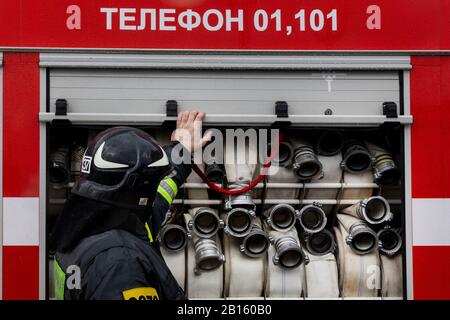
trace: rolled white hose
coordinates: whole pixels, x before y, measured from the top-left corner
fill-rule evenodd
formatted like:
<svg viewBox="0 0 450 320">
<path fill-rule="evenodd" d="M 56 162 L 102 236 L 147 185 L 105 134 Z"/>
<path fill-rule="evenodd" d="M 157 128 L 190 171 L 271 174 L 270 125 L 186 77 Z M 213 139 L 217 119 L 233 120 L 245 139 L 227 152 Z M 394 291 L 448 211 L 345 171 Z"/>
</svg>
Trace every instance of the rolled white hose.
<svg viewBox="0 0 450 320">
<path fill-rule="evenodd" d="M 305 272 L 304 263 L 300 264 L 298 267 L 290 269 L 281 268 L 273 263 L 272 258 L 276 253 L 275 247 L 271 246 L 268 252 L 267 271 L 267 275 L 265 291 L 265 296 L 268 298 L 302 298 L 305 285 Z M 266 231 L 275 239 L 285 236 L 291 236 L 298 241 L 298 236 L 296 230 L 291 230 L 283 233 L 276 231 L 267 229 L 267 225 L 263 225 L 266 227 Z"/>
<path fill-rule="evenodd" d="M 349 215 L 343 214 L 337 214 L 336 217 L 340 224 L 340 225 L 344 227 L 349 236 L 345 238 L 346 242 L 355 254 L 364 255 L 376 251 L 379 247 L 379 240 L 377 234 L 363 221 L 359 219 Z"/>
<path fill-rule="evenodd" d="M 342 194 L 341 199 L 345 200 L 362 199 L 369 198 L 373 193 L 373 189 L 369 188 L 345 188 Z M 373 183 L 373 174 L 371 170 L 367 171 L 360 173 L 356 173 L 344 172 L 344 183 Z"/>
<path fill-rule="evenodd" d="M 185 291 L 186 295 L 189 299 L 218 299 L 223 297 L 223 265 L 216 269 L 198 274 L 195 272 L 196 262 L 194 244 L 197 237 L 193 236 L 192 240 L 188 245 L 186 254 L 187 254 L 186 277 Z M 189 214 L 184 214 L 187 225 L 192 218 Z M 220 239 L 216 234 L 215 240 L 219 248 L 221 247 Z"/>
<path fill-rule="evenodd" d="M 230 143 L 227 141 L 224 146 L 224 166 L 227 178 L 229 189 L 242 189 L 250 184 L 259 169 L 258 162 L 258 147 L 256 143 L 249 143 L 248 139 L 246 139 L 245 143 Z M 234 207 L 244 207 L 250 210 L 254 210 L 254 206 L 253 199 L 255 195 L 255 191 L 254 189 L 245 193 L 236 195 L 229 195 L 225 203 L 226 210 L 230 210 Z"/>
<path fill-rule="evenodd" d="M 382 274 L 382 287 L 381 291 L 382 297 L 397 298 L 403 298 L 403 285 L 402 278 L 403 280 L 402 271 L 402 255 L 400 254 L 391 257 L 381 254 L 380 256 L 381 262 Z"/>
<path fill-rule="evenodd" d="M 342 208 L 340 212 L 363 220 L 368 223 L 372 225 L 380 224 L 389 221 L 393 218 L 389 203 L 383 197 L 379 196 L 374 196 L 369 198 L 364 199 L 357 203 L 353 205 L 343 209 Z"/>
<path fill-rule="evenodd" d="M 361 220 L 355 217 L 344 214 L 337 214 L 336 216 L 340 224 L 342 224 L 347 231 L 349 230 L 352 225 Z"/>
<path fill-rule="evenodd" d="M 312 183 L 316 182 L 325 183 L 340 183 L 342 176 L 342 169 L 340 165 L 342 158 L 341 152 L 339 154 L 332 156 L 327 157 L 325 156 L 318 156 L 320 162 L 322 163 L 324 175 L 322 179 L 318 180 L 311 180 Z M 336 199 L 338 195 L 339 188 L 329 188 L 323 189 L 317 188 L 308 188 L 304 199 Z M 325 205 L 321 207 L 327 214 L 331 213 L 334 205 Z"/>
<path fill-rule="evenodd" d="M 254 297 L 261 297 L 263 293 L 265 262 L 265 255 L 258 258 L 251 258 L 245 255 L 240 252 L 240 240 L 235 238 L 226 236 L 223 238 L 224 244 L 224 252 L 226 257 L 226 261 L 224 267 L 225 276 L 224 291 L 225 298 Z"/>
<path fill-rule="evenodd" d="M 248 184 L 252 181 L 257 169 L 258 157 L 258 148 L 257 144 L 249 143 L 247 138 L 245 143 L 224 143 L 224 165 L 228 182 L 230 184 Z"/>
<path fill-rule="evenodd" d="M 169 251 L 161 247 L 160 250 L 164 260 L 181 288 L 185 290 L 186 260 L 186 250 L 183 250 L 175 252 Z"/>
<path fill-rule="evenodd" d="M 308 253 L 309 263 L 305 265 L 306 285 L 306 297 L 311 298 L 339 298 L 339 279 L 336 259 L 333 254 L 330 253 L 322 256 L 315 256 Z"/>
<path fill-rule="evenodd" d="M 202 200 L 208 199 L 208 193 L 207 188 L 187 188 L 186 191 L 189 199 L 194 200 Z M 192 171 L 190 175 L 188 177 L 186 181 L 186 182 L 191 183 L 203 183 L 203 180 L 199 177 L 195 171 Z M 203 171 L 204 169 L 204 165 L 200 163 L 199 168 Z"/>
<path fill-rule="evenodd" d="M 299 182 L 293 171 L 292 168 L 288 167 L 277 166 L 271 165 L 267 179 L 267 183 L 294 183 Z M 298 188 L 273 188 L 267 187 L 266 192 L 266 199 L 297 199 L 299 190 Z M 258 190 L 258 192 L 260 195 L 262 190 Z"/>
<path fill-rule="evenodd" d="M 378 252 L 376 250 L 368 254 L 360 255 L 353 252 L 349 245 L 346 244 L 346 240 L 348 233 L 345 224 L 339 223 L 339 227 L 334 228 L 338 250 L 339 272 L 339 279 L 341 296 L 345 298 L 352 297 L 358 298 L 365 297 L 377 297 L 381 286 L 380 266 Z M 349 217 L 355 219 L 355 218 L 348 216 Z"/>
<path fill-rule="evenodd" d="M 293 148 L 289 142 L 284 141 L 280 144 L 277 156 L 274 159 L 267 173 L 267 184 L 276 183 L 298 183 L 298 179 L 292 169 Z M 287 186 L 286 188 L 274 188 L 267 185 L 266 194 L 266 199 L 276 199 L 283 198 L 287 199 L 291 198 L 293 199 L 297 198 L 299 190 L 298 188 L 291 188 Z M 262 189 L 256 189 L 257 197 L 262 197 Z"/>
</svg>

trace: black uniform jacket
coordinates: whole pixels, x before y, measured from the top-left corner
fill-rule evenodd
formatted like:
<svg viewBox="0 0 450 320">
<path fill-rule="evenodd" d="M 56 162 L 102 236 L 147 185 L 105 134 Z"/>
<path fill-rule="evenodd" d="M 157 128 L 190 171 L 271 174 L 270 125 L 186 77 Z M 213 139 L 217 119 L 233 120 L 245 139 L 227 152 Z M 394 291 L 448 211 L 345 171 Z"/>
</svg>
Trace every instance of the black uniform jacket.
<svg viewBox="0 0 450 320">
<path fill-rule="evenodd" d="M 166 179 L 165 188 L 170 192 L 162 190 L 162 194 L 157 194 L 152 207 L 152 215 L 147 226 L 130 210 L 119 208 L 74 195 L 68 200 L 65 208 L 55 229 L 53 242 L 56 249 L 54 268 L 55 290 L 56 298 L 73 300 L 86 299 L 119 299 L 132 300 L 183 299 L 185 295 L 165 263 L 159 250 L 158 243 L 154 239 L 178 190 L 191 172 L 191 167 L 187 164 L 173 165 L 174 170 Z M 165 183 L 163 179 L 159 187 Z M 171 186 L 172 190 L 167 188 Z"/>
<path fill-rule="evenodd" d="M 184 292 L 179 286 L 163 260 L 156 246 L 149 243 L 124 230 L 112 230 L 85 238 L 70 252 L 56 254 L 56 259 L 61 270 L 65 270 L 65 277 L 64 300 L 96 300 L 101 299 L 118 300 L 127 299 L 148 300 L 171 299 L 184 299 Z M 80 276 L 80 284 L 77 289 L 77 276 Z M 72 266 L 80 267 L 78 270 L 69 267 Z"/>
</svg>

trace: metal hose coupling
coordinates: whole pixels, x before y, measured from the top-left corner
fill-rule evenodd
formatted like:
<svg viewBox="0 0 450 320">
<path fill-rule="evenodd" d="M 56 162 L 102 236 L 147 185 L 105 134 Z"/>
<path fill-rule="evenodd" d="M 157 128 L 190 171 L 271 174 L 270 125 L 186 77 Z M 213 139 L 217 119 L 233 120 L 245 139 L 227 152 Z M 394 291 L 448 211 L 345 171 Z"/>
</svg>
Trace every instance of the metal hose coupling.
<svg viewBox="0 0 450 320">
<path fill-rule="evenodd" d="M 393 228 L 389 226 L 385 226 L 382 230 L 379 231 L 377 235 L 379 239 L 380 245 L 379 249 L 381 253 L 387 256 L 393 256 L 399 253 L 402 247 L 402 239 L 400 229 L 396 228 Z"/>
<path fill-rule="evenodd" d="M 222 152 L 216 153 L 217 150 L 214 149 L 210 152 L 204 152 L 204 156 L 205 168 L 204 172 L 205 174 L 211 182 L 218 183 L 222 182 L 226 174 L 225 172 L 224 161 Z"/>
<path fill-rule="evenodd" d="M 274 264 L 286 269 L 296 268 L 297 267 L 304 262 L 307 263 L 308 261 L 307 257 L 304 254 L 297 240 L 291 236 L 287 235 L 277 238 L 274 244 L 276 252 L 272 259 Z"/>
<path fill-rule="evenodd" d="M 225 210 L 230 210 L 238 207 L 245 208 L 249 210 L 254 211 L 255 209 L 255 204 L 254 204 L 252 195 L 251 191 L 249 191 L 244 193 L 236 195 L 228 195 L 227 199 L 225 202 Z M 231 190 L 236 190 L 245 188 L 245 187 L 249 185 L 245 183 L 236 183 L 229 186 L 230 191 Z"/>
<path fill-rule="evenodd" d="M 263 215 L 268 225 L 273 229 L 279 231 L 287 231 L 293 228 L 297 219 L 298 213 L 291 205 L 285 204 L 278 204 L 268 209 L 263 212 Z"/>
<path fill-rule="evenodd" d="M 307 205 L 302 208 L 298 213 L 298 218 L 299 222 L 305 233 L 313 234 L 322 231 L 325 227 L 327 223 L 327 218 L 325 213 L 322 208 L 320 203 L 315 202 L 311 205 Z"/>
<path fill-rule="evenodd" d="M 194 273 L 198 275 L 204 272 L 211 271 L 216 269 L 220 267 L 225 261 L 225 256 L 221 252 L 218 247 L 217 243 L 212 239 L 203 238 L 199 238 L 194 244 L 195 254 L 195 264 Z"/>
<path fill-rule="evenodd" d="M 355 253 L 361 255 L 369 253 L 375 250 L 379 247 L 379 242 L 377 234 L 364 222 L 360 221 L 360 222 L 355 223 L 350 227 L 348 235 L 346 238 L 346 242 L 351 248 Z"/>
<path fill-rule="evenodd" d="M 347 171 L 351 173 L 359 173 L 364 171 L 370 168 L 372 164 L 373 159 L 369 151 L 364 143 L 355 139 L 351 139 L 345 142 L 342 150 L 343 158 L 341 165 L 342 169 Z"/>
<path fill-rule="evenodd" d="M 158 240 L 161 246 L 167 250 L 167 251 L 176 252 L 183 250 L 186 246 L 188 242 L 191 237 L 190 233 L 184 228 L 177 224 L 165 224 L 161 229 L 158 236 Z"/>
<path fill-rule="evenodd" d="M 82 159 L 85 152 L 85 148 L 79 145 L 73 145 L 72 148 L 71 152 L 70 161 L 71 173 L 73 177 L 74 175 L 76 180 L 77 180 L 81 174 Z"/>
<path fill-rule="evenodd" d="M 343 148 L 344 142 L 343 136 L 341 132 L 337 130 L 324 130 L 319 137 L 316 144 L 316 150 L 319 155 L 328 156 L 333 156 L 341 152 L 342 148 Z"/>
<path fill-rule="evenodd" d="M 378 146 L 368 143 L 367 145 L 374 159 L 373 163 L 374 173 L 374 179 L 377 184 L 382 185 L 397 184 L 401 176 L 400 170 L 395 163 L 391 153 L 384 149 Z"/>
<path fill-rule="evenodd" d="M 211 182 L 218 183 L 222 182 L 225 176 L 225 170 L 223 166 L 216 163 L 211 163 L 213 164 L 206 164 L 205 167 L 205 174 Z"/>
<path fill-rule="evenodd" d="M 266 232 L 262 230 L 261 226 L 257 225 L 258 224 L 253 224 L 250 232 L 247 236 L 243 238 L 242 242 L 240 245 L 240 252 L 247 256 L 252 258 L 256 258 L 262 256 L 266 253 L 269 248 L 271 243 L 273 240 Z"/>
<path fill-rule="evenodd" d="M 325 229 L 317 233 L 311 234 L 305 234 L 305 242 L 307 251 L 316 256 L 321 256 L 325 255 L 329 253 L 334 253 L 336 249 L 336 242 L 333 234 L 329 230 Z"/>
<path fill-rule="evenodd" d="M 274 158 L 272 162 L 274 165 L 282 167 L 289 167 L 292 165 L 293 155 L 293 148 L 291 144 L 287 142 L 283 141 L 279 143 L 278 152 Z M 270 154 L 271 152 L 271 144 L 268 144 L 268 150 Z"/>
<path fill-rule="evenodd" d="M 193 215 L 192 219 L 188 223 L 188 229 L 194 233 L 199 237 L 204 238 L 210 238 L 217 234 L 220 229 L 224 227 L 224 223 L 219 217 L 213 209 L 202 207 L 197 209 Z"/>
<path fill-rule="evenodd" d="M 67 183 L 70 179 L 70 152 L 68 147 L 62 146 L 49 156 L 49 178 L 52 183 L 57 183 L 62 184 Z"/>
<path fill-rule="evenodd" d="M 356 208 L 356 212 L 359 217 L 368 223 L 372 225 L 380 224 L 388 221 L 392 220 L 393 216 L 392 212 L 390 210 L 390 206 L 386 199 L 380 196 L 374 196 L 360 201 Z"/>
<path fill-rule="evenodd" d="M 224 231 L 227 235 L 238 238 L 242 238 L 248 236 L 252 228 L 252 220 L 255 216 L 255 212 L 253 210 L 249 210 L 245 208 L 238 208 L 233 209 L 227 213 L 226 218 Z"/>
<path fill-rule="evenodd" d="M 312 145 L 300 143 L 302 144 L 297 145 L 294 151 L 293 169 L 298 178 L 301 180 L 319 179 L 323 178 L 323 169 L 322 165 L 314 151 Z"/>
</svg>

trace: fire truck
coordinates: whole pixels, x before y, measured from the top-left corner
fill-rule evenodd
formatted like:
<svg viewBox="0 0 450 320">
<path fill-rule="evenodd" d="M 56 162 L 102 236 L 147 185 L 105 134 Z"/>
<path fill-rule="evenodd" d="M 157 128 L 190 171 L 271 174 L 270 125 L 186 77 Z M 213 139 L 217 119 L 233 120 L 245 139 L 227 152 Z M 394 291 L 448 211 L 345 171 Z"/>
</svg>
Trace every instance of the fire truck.
<svg viewBox="0 0 450 320">
<path fill-rule="evenodd" d="M 211 183 L 228 190 L 246 188 L 260 173 L 262 166 L 245 164 L 241 167 L 212 163 L 200 166 L 207 179 L 193 171 L 173 202 L 168 221 L 157 237 L 165 260 L 189 299 L 450 299 L 450 150 L 446 147 L 450 130 L 450 2 L 436 0 L 318 1 L 166 0 L 148 1 L 138 0 L 0 1 L 0 213 L 0 299 L 55 300 L 53 253 L 47 239 L 83 166 L 83 155 L 89 141 L 105 128 L 124 125 L 142 128 L 163 144 L 168 141 L 179 111 L 197 110 L 206 112 L 204 129 L 275 129 L 282 133 L 276 174 L 267 176 L 247 192 L 231 197 L 211 188 Z M 236 153 L 255 153 L 255 144 Z"/>
</svg>

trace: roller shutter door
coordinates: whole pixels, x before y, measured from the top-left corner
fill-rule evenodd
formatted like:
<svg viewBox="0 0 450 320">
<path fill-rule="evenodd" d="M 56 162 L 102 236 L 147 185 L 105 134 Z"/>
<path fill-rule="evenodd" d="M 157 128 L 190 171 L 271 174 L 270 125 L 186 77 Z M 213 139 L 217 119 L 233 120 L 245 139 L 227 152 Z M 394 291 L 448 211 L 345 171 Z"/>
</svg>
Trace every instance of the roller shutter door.
<svg viewBox="0 0 450 320">
<path fill-rule="evenodd" d="M 165 114 L 166 100 L 177 100 L 180 111 L 191 109 L 206 111 L 210 114 L 221 115 L 253 115 L 258 116 L 273 115 L 275 101 L 286 101 L 289 105 L 289 115 L 323 115 L 327 109 L 331 109 L 333 115 L 382 115 L 382 104 L 388 100 L 400 104 L 400 86 L 399 71 L 338 71 L 334 72 L 312 71 L 231 71 L 184 70 L 83 69 L 63 68 L 49 70 L 49 112 L 55 112 L 55 99 L 67 99 L 70 113 L 159 114 Z"/>
</svg>

